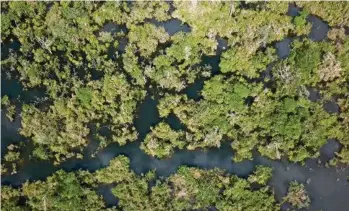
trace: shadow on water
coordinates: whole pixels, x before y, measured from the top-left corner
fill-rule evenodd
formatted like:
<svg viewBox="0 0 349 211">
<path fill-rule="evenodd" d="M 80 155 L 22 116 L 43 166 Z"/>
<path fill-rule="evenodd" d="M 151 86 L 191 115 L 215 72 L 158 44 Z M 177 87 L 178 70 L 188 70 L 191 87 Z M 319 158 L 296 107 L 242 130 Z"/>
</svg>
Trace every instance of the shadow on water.
<svg viewBox="0 0 349 211">
<path fill-rule="evenodd" d="M 177 130 L 183 130 L 185 127 L 180 121 L 178 117 L 175 114 L 171 113 L 166 119 L 165 121 L 170 125 L 172 129 Z"/>
<path fill-rule="evenodd" d="M 14 120 L 11 122 L 6 116 L 5 112 L 2 109 L 1 112 L 1 148 L 2 150 L 6 148 L 9 144 L 15 143 L 19 143 L 20 142 L 22 138 L 19 133 L 19 131 L 18 131 L 21 126 L 21 120 L 19 115 L 16 115 Z M 19 112 L 19 110 L 16 111 Z"/>
<path fill-rule="evenodd" d="M 183 90 L 183 94 L 184 92 L 190 100 L 191 99 L 195 101 L 199 101 L 201 98 L 202 100 L 201 91 L 203 88 L 205 80 L 203 79 L 197 79 L 195 82 L 195 83 L 189 85 Z"/>
<path fill-rule="evenodd" d="M 114 59 L 115 59 L 115 54 L 116 52 L 120 53 L 124 53 L 125 51 L 126 46 L 128 42 L 127 37 L 123 36 L 120 36 L 126 34 L 128 31 L 127 27 L 124 25 L 119 25 L 113 22 L 110 22 L 106 24 L 100 29 L 100 32 L 106 32 L 111 34 L 112 35 L 117 37 L 118 45 L 116 48 L 114 45 L 109 46 L 108 53 L 109 58 Z"/>
<path fill-rule="evenodd" d="M 342 146 L 337 140 L 333 139 L 329 139 L 326 144 L 321 147 L 320 151 L 320 155 L 319 160 L 320 158 L 321 163 L 326 163 L 330 161 L 334 156 L 335 158 L 335 153 L 339 152 L 342 147 Z"/>
<path fill-rule="evenodd" d="M 309 15 L 306 20 L 312 24 L 311 33 L 307 36 L 314 41 L 321 41 L 325 39 L 329 30 L 330 29 L 328 24 L 324 21 L 317 17 L 313 15 Z M 287 14 L 292 17 L 294 17 L 300 15 L 301 8 L 298 8 L 294 3 L 290 3 L 289 6 L 288 12 Z"/>
<path fill-rule="evenodd" d="M 319 166 L 316 160 L 308 160 L 304 166 L 302 166 L 284 161 L 272 161 L 262 157 L 257 157 L 256 160 L 260 164 L 273 167 L 273 176 L 269 184 L 275 192 L 276 198 L 280 201 L 287 192 L 288 184 L 291 181 L 297 180 L 306 184 L 306 188 L 311 199 L 311 205 L 309 210 L 316 211 L 314 210 L 335 211 L 346 211 L 349 205 L 348 199 L 349 197 L 349 186 L 346 178 L 349 174 L 349 170 L 348 167 L 344 169 L 336 168 L 327 168 Z"/>
</svg>

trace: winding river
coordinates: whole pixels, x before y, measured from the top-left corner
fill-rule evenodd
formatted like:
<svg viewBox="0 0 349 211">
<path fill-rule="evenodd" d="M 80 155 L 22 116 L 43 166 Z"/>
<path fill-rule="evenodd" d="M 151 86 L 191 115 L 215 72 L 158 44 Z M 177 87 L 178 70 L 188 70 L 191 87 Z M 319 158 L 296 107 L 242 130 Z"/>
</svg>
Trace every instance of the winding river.
<svg viewBox="0 0 349 211">
<path fill-rule="evenodd" d="M 60 168 L 70 171 L 80 169 L 86 169 L 93 171 L 108 165 L 109 161 L 117 155 L 125 155 L 130 158 L 131 169 L 138 174 L 144 173 L 155 168 L 158 177 L 165 177 L 175 172 L 178 167 L 182 165 L 194 166 L 207 169 L 220 168 L 242 177 L 247 177 L 253 170 L 256 165 L 265 165 L 273 168 L 273 177 L 269 183 L 279 201 L 286 194 L 288 183 L 294 179 L 304 183 L 311 199 L 311 205 L 309 210 L 338 211 L 347 211 L 349 204 L 349 185 L 347 179 L 349 172 L 349 167 L 325 167 L 324 164 L 341 148 L 335 140 L 328 140 L 327 144 L 322 147 L 320 158 L 307 160 L 304 166 L 283 160 L 279 161 L 270 160 L 255 153 L 253 160 L 240 162 L 233 162 L 231 158 L 235 155 L 227 140 L 220 148 L 198 149 L 193 151 L 183 150 L 177 150 L 170 158 L 159 160 L 144 153 L 139 147 L 141 141 L 150 130 L 150 127 L 155 125 L 162 120 L 158 114 L 156 97 L 147 96 L 139 108 L 139 112 L 135 125 L 140 135 L 140 140 L 123 146 L 112 144 L 103 149 L 92 159 L 89 152 L 94 150 L 96 146 L 93 142 L 87 147 L 84 159 L 72 159 L 58 166 L 54 166 L 49 162 L 27 161 L 15 175 L 2 177 L 2 184 L 18 186 L 27 180 L 37 180 L 44 179 Z M 13 98 L 18 98 L 23 102 L 33 102 L 39 97 L 43 97 L 40 90 L 24 90 L 18 82 L 9 80 L 2 76 L 2 95 L 6 94 Z M 4 150 L 9 143 L 27 141 L 17 133 L 22 123 L 18 114 L 13 122 L 9 121 L 1 111 L 1 146 Z M 309 38 L 318 41 L 325 39 L 329 26 L 316 16 L 309 16 L 308 20 L 313 24 Z M 191 29 L 177 20 L 173 20 L 155 24 L 164 26 L 171 35 L 180 30 L 187 31 Z M 284 60 L 290 52 L 290 45 L 295 38 L 288 38 L 275 44 L 279 58 Z M 183 91 L 191 98 L 195 100 L 200 99 L 200 94 L 204 81 L 200 79 Z M 102 194 L 107 204 L 112 206 L 117 204 L 117 200 L 111 193 L 111 185 L 103 185 L 98 188 L 98 192 Z M 213 68 L 213 74 L 218 73 L 219 56 L 205 58 L 204 62 L 210 64 Z M 175 115 L 170 115 L 166 120 L 174 129 L 180 129 L 182 125 Z M 320 97 L 315 90 L 310 90 L 310 100 L 316 100 Z M 227 43 L 225 39 L 219 39 L 219 50 L 225 49 Z M 298 14 L 298 9 L 291 6 L 289 13 L 293 17 Z M 323 106 L 330 110 L 335 105 L 331 104 Z M 283 209 L 287 208 L 286 204 Z"/>
</svg>

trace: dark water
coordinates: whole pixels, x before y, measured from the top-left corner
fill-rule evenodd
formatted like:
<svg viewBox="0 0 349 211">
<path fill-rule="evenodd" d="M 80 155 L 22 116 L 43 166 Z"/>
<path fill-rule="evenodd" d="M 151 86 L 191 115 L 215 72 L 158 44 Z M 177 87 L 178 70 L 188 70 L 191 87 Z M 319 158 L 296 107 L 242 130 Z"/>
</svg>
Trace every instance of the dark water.
<svg viewBox="0 0 349 211">
<path fill-rule="evenodd" d="M 321 97 L 320 93 L 317 89 L 313 88 L 308 88 L 309 95 L 308 98 L 310 101 L 315 102 L 321 99 Z"/>
<path fill-rule="evenodd" d="M 330 140 L 320 150 L 320 160 L 322 164 L 318 165 L 318 160 L 307 160 L 304 166 L 283 160 L 279 161 L 274 161 L 256 154 L 252 161 L 236 162 L 231 161 L 234 154 L 228 141 L 224 142 L 220 148 L 198 149 L 193 151 L 185 150 L 178 150 L 169 158 L 160 160 L 144 153 L 139 147 L 140 141 L 133 142 L 123 146 L 112 144 L 101 150 L 93 159 L 87 154 L 83 160 L 72 159 L 55 168 L 50 162 L 28 161 L 20 169 L 17 174 L 2 177 L 2 184 L 20 185 L 27 180 L 39 180 L 51 175 L 60 168 L 70 171 L 81 169 L 93 171 L 108 165 L 109 161 L 118 155 L 125 155 L 129 157 L 131 169 L 138 174 L 144 173 L 150 170 L 156 169 L 156 174 L 160 177 L 166 177 L 173 173 L 182 165 L 194 166 L 207 169 L 220 168 L 242 177 L 246 177 L 252 172 L 256 165 L 265 165 L 273 168 L 273 176 L 269 184 L 275 192 L 277 199 L 281 201 L 282 197 L 286 194 L 289 181 L 297 180 L 305 183 L 312 201 L 310 210 L 339 211 L 347 211 L 349 206 L 349 186 L 346 178 L 349 174 L 349 168 L 331 167 L 327 168 L 322 165 L 331 159 L 341 146 L 336 140 Z M 139 134 L 139 139 L 143 140 L 152 127 L 161 121 L 157 108 L 158 99 L 147 95 L 139 109 L 139 113 L 135 121 L 135 126 Z M 18 113 L 14 122 L 8 121 L 2 111 L 1 128 L 2 150 L 12 141 L 18 142 L 24 139 L 17 133 L 20 126 L 20 117 Z M 6 94 L 15 99 L 19 98 L 23 101 L 31 102 L 37 98 L 36 90 L 22 91 L 23 87 L 16 81 L 2 80 L 2 95 Z M 104 198 L 108 206 L 116 205 L 118 201 L 111 192 L 112 185 L 101 185 L 97 190 Z M 200 99 L 200 92 L 204 83 L 204 79 L 200 79 L 183 91 L 192 99 Z M 289 53 L 290 39 L 286 39 L 276 44 L 278 58 L 286 58 Z M 204 57 L 204 63 L 211 66 L 213 75 L 219 73 L 219 52 L 218 56 Z M 175 33 L 180 30 L 188 30 L 185 25 L 178 26 L 179 22 L 175 20 L 163 23 L 168 33 Z M 178 130 L 184 127 L 175 115 L 171 115 L 163 120 L 170 124 L 173 129 Z M 224 51 L 227 46 L 225 39 L 218 39 L 218 52 Z M 310 91 L 309 99 L 316 101 L 321 97 L 314 91 Z M 328 110 L 336 112 L 339 108 L 330 103 L 324 105 Z M 323 34 L 319 31 L 312 35 L 314 40 L 323 39 Z M 314 26 L 312 30 L 325 30 L 322 24 L 319 29 Z M 106 32 L 114 27 L 105 26 Z M 298 15 L 292 8 L 290 13 Z M 309 21 L 317 22 L 310 17 Z"/>
<path fill-rule="evenodd" d="M 276 53 L 280 59 L 283 59 L 288 57 L 290 53 L 291 49 L 290 46 L 292 42 L 292 39 L 290 38 L 285 38 L 285 39 L 281 41 L 276 43 L 275 46 L 276 49 Z"/>
<path fill-rule="evenodd" d="M 227 45 L 227 40 L 220 38 L 217 39 L 218 44 L 217 49 L 217 53 L 218 54 L 209 56 L 205 55 L 202 58 L 202 65 L 205 66 L 209 66 L 211 69 L 211 77 L 220 73 L 219 66 L 220 61 L 220 57 L 223 51 L 227 48 L 228 44 Z M 202 90 L 204 85 L 205 79 L 201 78 L 200 78 L 195 81 L 195 83 L 191 84 L 184 89 L 183 91 L 187 96 L 187 97 L 196 101 L 202 100 L 201 91 Z"/>
<path fill-rule="evenodd" d="M 324 103 L 324 109 L 329 113 L 338 113 L 340 112 L 340 108 L 339 107 L 336 103 L 331 101 L 328 101 Z"/>
<path fill-rule="evenodd" d="M 158 100 L 150 96 L 147 96 L 142 104 L 140 105 L 138 113 L 139 113 L 135 121 L 135 127 L 137 130 L 139 134 L 139 139 L 142 140 L 145 138 L 146 134 L 150 132 L 150 128 L 154 126 L 158 123 L 160 122 L 160 120 L 159 113 L 157 108 Z"/>
<path fill-rule="evenodd" d="M 286 14 L 292 17 L 298 16 L 300 12 L 300 8 L 299 8 L 294 4 L 296 3 L 290 3 L 289 6 L 288 13 Z"/>
<path fill-rule="evenodd" d="M 1 98 L 5 95 L 7 95 L 10 99 L 14 100 L 18 103 L 35 103 L 46 97 L 45 90 L 46 89 L 40 88 L 33 88 L 29 90 L 31 91 L 26 91 L 22 85 L 18 80 L 13 79 L 7 80 L 2 74 L 1 83 Z"/>
<path fill-rule="evenodd" d="M 320 41 L 324 40 L 327 36 L 327 34 L 330 28 L 329 28 L 328 24 L 323 21 L 319 18 L 315 16 L 311 15 L 310 15 L 307 20 L 312 23 L 312 26 L 310 34 L 308 35 L 310 39 L 311 39 L 314 41 Z"/>
<path fill-rule="evenodd" d="M 191 31 L 191 28 L 186 24 L 181 21 L 181 20 L 173 18 L 167 21 L 161 22 L 159 22 L 155 20 L 151 20 L 150 22 L 159 27 L 164 27 L 167 33 L 171 36 L 181 31 L 187 33 Z"/>
<path fill-rule="evenodd" d="M 311 31 L 308 37 L 314 41 L 320 41 L 324 40 L 327 36 L 327 32 L 328 32 L 330 28 L 328 24 L 319 18 L 313 15 L 309 15 L 307 19 L 307 21 L 311 23 L 312 25 Z M 294 3 L 290 3 L 289 6 L 288 15 L 294 17 L 299 15 L 301 10 L 301 9 L 297 7 Z"/>
<path fill-rule="evenodd" d="M 181 123 L 179 119 L 175 114 L 171 113 L 166 119 L 166 122 L 170 125 L 172 129 L 177 130 L 181 130 L 185 128 L 183 124 Z"/>
<path fill-rule="evenodd" d="M 125 155 L 130 158 L 130 167 L 135 173 L 140 174 L 156 169 L 156 174 L 160 177 L 166 177 L 173 173 L 182 165 L 194 166 L 206 169 L 219 168 L 224 169 L 228 172 L 243 177 L 247 177 L 253 170 L 256 165 L 265 165 L 273 168 L 273 176 L 270 183 L 279 201 L 286 194 L 289 181 L 297 180 L 305 183 L 307 181 L 306 187 L 312 200 L 311 210 L 317 210 L 321 209 L 325 211 L 345 211 L 349 204 L 349 187 L 345 177 L 349 175 L 349 169 L 333 168 L 335 167 L 328 168 L 318 165 L 317 160 L 308 160 L 304 166 L 297 164 L 290 163 L 284 160 L 280 161 L 275 161 L 259 156 L 257 153 L 252 161 L 236 162 L 231 162 L 234 155 L 229 142 L 225 142 L 220 148 L 212 148 L 204 150 L 197 149 L 193 151 L 185 150 L 178 150 L 169 158 L 161 160 L 150 156 L 146 154 L 139 148 L 140 142 L 134 142 L 123 146 L 116 144 L 112 144 L 107 147 L 97 154 L 95 158 L 86 157 L 82 160 L 73 159 L 65 163 L 58 167 L 54 167 L 51 162 L 27 162 L 15 175 L 3 177 L 2 184 L 11 184 L 17 186 L 28 180 L 33 180 L 44 179 L 60 168 L 70 171 L 81 169 L 86 169 L 92 171 L 107 166 L 110 160 L 118 155 Z M 148 131 L 150 127 L 161 120 L 154 114 L 158 114 L 156 107 L 156 101 L 148 97 L 141 107 L 139 117 L 144 119 L 144 121 L 138 120 L 137 127 L 144 134 Z M 330 140 L 321 150 L 320 160 L 324 163 L 334 156 L 334 152 L 338 151 L 340 147 L 338 143 L 334 140 Z M 98 193 L 102 194 L 105 200 L 107 205 L 115 205 L 118 201 L 112 194 L 110 189 L 113 186 L 103 185 L 98 188 Z M 171 116 L 166 119 L 174 129 L 180 128 L 181 124 L 175 116 Z M 4 121 L 2 127 L 11 128 L 15 133 L 15 128 L 18 128 L 18 120 L 13 123 Z M 6 131 L 3 130 L 2 134 L 6 135 Z"/>
</svg>

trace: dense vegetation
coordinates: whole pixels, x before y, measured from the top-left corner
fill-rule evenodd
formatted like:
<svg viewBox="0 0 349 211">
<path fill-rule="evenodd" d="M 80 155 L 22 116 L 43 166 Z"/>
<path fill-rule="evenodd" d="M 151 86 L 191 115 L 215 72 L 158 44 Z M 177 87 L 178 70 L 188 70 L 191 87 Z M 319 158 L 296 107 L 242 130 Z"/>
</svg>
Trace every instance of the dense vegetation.
<svg viewBox="0 0 349 211">
<path fill-rule="evenodd" d="M 119 208 L 123 210 L 180 210 L 205 209 L 214 206 L 221 210 L 237 210 L 266 211 L 279 210 L 280 206 L 275 200 L 271 190 L 266 184 L 271 175 L 271 168 L 259 166 L 256 170 L 248 179 L 244 179 L 231 175 L 226 174 L 224 171 L 218 169 L 208 170 L 203 170 L 196 168 L 181 166 L 176 173 L 165 179 L 156 179 L 154 172 L 149 172 L 143 176 L 139 176 L 129 170 L 129 159 L 123 156 L 119 156 L 110 161 L 110 165 L 93 173 L 85 171 L 79 171 L 72 173 L 68 173 L 61 170 L 49 177 L 45 181 L 31 182 L 27 182 L 19 189 L 14 189 L 6 185 L 2 191 L 2 210 L 10 211 L 17 210 L 99 210 L 105 208 L 102 198 L 98 196 L 94 188 L 100 184 L 115 184 L 112 192 L 119 200 Z M 19 203 L 20 197 L 26 197 L 26 205 Z M 116 210 L 116 208 L 108 208 L 108 210 Z M 259 183 L 258 188 L 255 185 Z"/>
<path fill-rule="evenodd" d="M 320 147 L 324 145 L 327 139 L 336 139 L 341 145 L 341 149 L 332 160 L 332 164 L 349 164 L 349 35 L 349 4 L 345 2 L 295 2 L 301 10 L 295 17 L 288 15 L 289 4 L 277 2 L 199 2 L 195 1 L 155 2 L 1 2 L 1 45 L 7 47 L 8 52 L 2 54 L 1 68 L 3 80 L 14 80 L 19 82 L 27 93 L 35 89 L 43 90 L 42 96 L 33 101 L 26 101 L 3 90 L 1 102 L 2 110 L 10 122 L 20 115 L 20 135 L 26 140 L 21 143 L 11 144 L 2 150 L 2 175 L 15 174 L 28 159 L 51 161 L 58 165 L 71 158 L 81 159 L 87 146 L 93 142 L 98 142 L 97 152 L 112 143 L 123 145 L 136 140 L 141 141 L 141 149 L 149 155 L 159 158 L 167 158 L 178 149 L 193 150 L 199 148 L 220 147 L 223 142 L 231 142 L 231 148 L 235 151 L 234 162 L 252 158 L 254 150 L 271 159 L 286 158 L 294 162 L 303 163 L 307 158 L 318 158 Z M 129 169 L 129 159 L 120 155 L 111 161 L 108 167 L 92 172 L 85 171 L 65 172 L 61 170 L 43 181 L 27 182 L 17 189 L 9 186 L 2 186 L 2 210 L 96 210 L 107 209 L 96 189 L 99 184 L 114 185 L 112 192 L 119 201 L 117 209 L 128 210 L 186 210 L 216 208 L 223 210 L 271 211 L 280 209 L 281 204 L 276 201 L 267 183 L 273 171 L 266 167 L 258 166 L 253 174 L 246 179 L 226 174 L 222 169 L 206 170 L 184 166 L 168 178 L 157 179 L 152 171 L 144 175 L 138 175 Z M 159 99 L 157 106 L 161 120 L 151 127 L 142 141 L 134 123 L 138 118 L 138 110 L 147 95 Z M 297 208 L 306 208 L 310 202 L 303 185 L 294 182 L 290 184 L 289 193 L 284 200 Z M 308 35 L 313 25 L 307 19 L 313 14 L 329 23 L 330 29 L 324 41 L 314 41 Z M 292 36 L 289 56 L 281 59 L 277 56 L 276 43 Z M 185 91 L 198 81 L 204 81 L 202 88 L 195 99 Z M 166 24 L 175 19 L 189 29 L 172 32 Z M 165 119 L 170 115 L 175 115 L 183 126 L 175 129 Z M 338 106 L 337 113 L 325 109 L 326 105 Z M 206 63 L 207 58 L 218 58 L 219 64 Z M 311 92 L 318 92 L 320 97 L 313 100 Z"/>
</svg>

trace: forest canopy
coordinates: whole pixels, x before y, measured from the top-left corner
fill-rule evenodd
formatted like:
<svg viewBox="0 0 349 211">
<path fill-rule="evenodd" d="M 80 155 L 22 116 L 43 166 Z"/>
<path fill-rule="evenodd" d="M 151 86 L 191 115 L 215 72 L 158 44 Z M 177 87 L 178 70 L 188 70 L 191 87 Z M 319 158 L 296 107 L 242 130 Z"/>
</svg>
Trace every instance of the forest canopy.
<svg viewBox="0 0 349 211">
<path fill-rule="evenodd" d="M 349 165 L 349 4 L 345 2 L 224 2 L 212 1 L 94 2 L 64 1 L 60 2 L 40 1 L 1 2 L 1 68 L 2 84 L 15 83 L 21 90 L 17 92 L 9 86 L 2 86 L 1 99 L 1 111 L 6 121 L 18 124 L 19 142 L 2 137 L 2 176 L 15 175 L 28 161 L 51 162 L 58 166 L 70 160 L 93 157 L 110 145 L 124 146 L 137 141 L 141 150 L 155 159 L 167 159 L 179 150 L 219 148 L 225 143 L 229 143 L 234 154 L 232 162 L 252 160 L 254 152 L 273 160 L 285 159 L 302 165 L 307 159 L 320 157 L 320 149 L 331 138 L 341 146 L 329 163 L 333 165 Z M 43 180 L 26 182 L 19 187 L 3 186 L 1 196 L 3 210 L 204 210 L 214 207 L 220 210 L 278 211 L 283 203 L 276 200 L 268 183 L 273 171 L 270 167 L 258 166 L 248 178 L 241 178 L 217 168 L 211 170 L 182 166 L 167 178 L 157 178 L 153 170 L 140 176 L 131 169 L 129 158 L 120 155 L 110 161 L 108 166 L 92 172 L 84 170 L 68 171 L 60 170 Z M 289 193 L 284 199 L 296 208 L 307 208 L 310 202 L 304 185 L 290 182 Z M 115 208 L 107 207 L 96 189 L 99 185 L 110 185 L 119 205 Z M 155 102 L 156 121 L 152 122 L 139 113 L 149 98 Z M 314 18 L 323 22 L 327 28 L 322 39 L 313 38 L 311 31 L 316 29 Z M 284 49 L 278 48 L 286 39 L 290 41 Z M 175 127 L 168 118 L 175 118 L 179 126 Z M 146 114 L 152 111 L 145 109 Z"/>
</svg>

